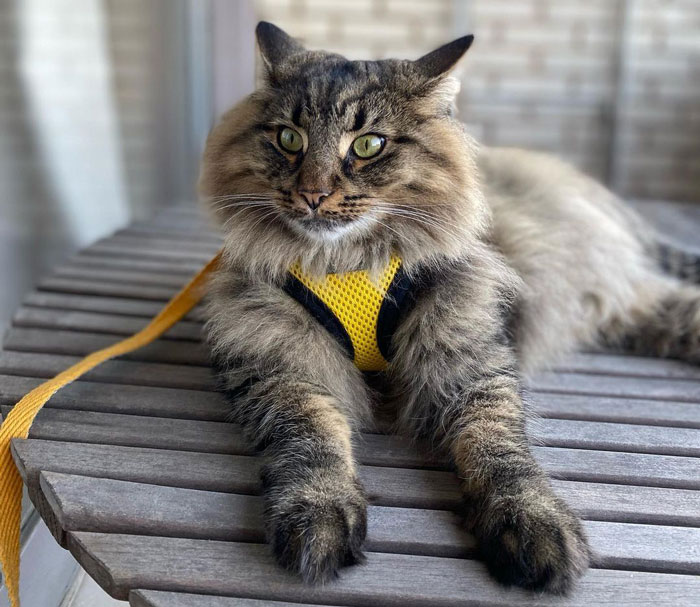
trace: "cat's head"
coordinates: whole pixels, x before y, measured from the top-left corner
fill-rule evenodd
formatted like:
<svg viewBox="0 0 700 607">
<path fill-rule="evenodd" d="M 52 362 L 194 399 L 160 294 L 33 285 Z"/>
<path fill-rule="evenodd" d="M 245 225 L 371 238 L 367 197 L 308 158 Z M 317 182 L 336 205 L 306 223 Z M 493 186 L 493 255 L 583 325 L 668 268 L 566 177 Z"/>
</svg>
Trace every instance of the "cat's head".
<svg viewBox="0 0 700 607">
<path fill-rule="evenodd" d="M 224 116 L 209 136 L 202 165 L 200 192 L 225 228 L 228 256 L 256 271 L 279 274 L 298 258 L 312 272 L 319 273 L 382 265 L 394 250 L 410 265 L 419 261 L 459 255 L 470 239 L 482 231 L 488 219 L 476 180 L 474 143 L 453 116 L 458 84 L 448 73 L 473 42 L 471 36 L 460 38 L 417 60 L 350 61 L 337 54 L 307 50 L 273 24 L 261 22 L 256 31 L 265 73 L 261 87 Z"/>
</svg>

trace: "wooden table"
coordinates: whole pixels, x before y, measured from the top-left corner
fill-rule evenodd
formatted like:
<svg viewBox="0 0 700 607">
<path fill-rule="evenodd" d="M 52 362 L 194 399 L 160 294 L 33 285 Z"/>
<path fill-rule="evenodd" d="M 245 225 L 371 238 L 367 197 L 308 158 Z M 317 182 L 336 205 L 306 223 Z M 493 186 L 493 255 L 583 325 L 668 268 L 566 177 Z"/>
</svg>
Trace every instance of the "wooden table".
<svg viewBox="0 0 700 607">
<path fill-rule="evenodd" d="M 371 498 L 367 564 L 344 570 L 339 580 L 318 588 L 308 587 L 276 566 L 264 541 L 258 475 L 260 463 L 236 426 L 226 423 L 227 406 L 214 390 L 205 347 L 200 340 L 202 314 L 197 309 L 158 342 L 118 361 L 108 362 L 55 396 L 39 415 L 28 439 L 13 442 L 14 455 L 34 503 L 56 538 L 111 595 L 139 607 L 224 607 L 298 604 L 428 606 L 467 605 L 700 605 L 700 368 L 676 362 L 601 354 L 577 354 L 553 372 L 543 373 L 531 382 L 531 409 L 538 417 L 528 423 L 536 457 L 552 476 L 555 489 L 582 515 L 594 551 L 593 566 L 570 598 L 560 599 L 497 587 L 474 556 L 474 544 L 451 511 L 459 500 L 457 480 L 443 462 L 397 437 L 365 433 L 356 438 L 362 478 Z M 88 353 L 140 328 L 220 245 L 193 210 L 173 209 L 102 240 L 70 259 L 27 296 L 7 334 L 0 358 L 0 401 L 3 413 L 28 390 Z"/>
</svg>

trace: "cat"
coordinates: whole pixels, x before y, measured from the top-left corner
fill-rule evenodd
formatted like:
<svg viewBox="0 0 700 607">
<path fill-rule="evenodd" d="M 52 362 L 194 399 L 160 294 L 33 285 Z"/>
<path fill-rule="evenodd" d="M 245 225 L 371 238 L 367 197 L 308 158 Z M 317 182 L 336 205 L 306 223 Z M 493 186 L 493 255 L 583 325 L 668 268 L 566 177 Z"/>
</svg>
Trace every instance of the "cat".
<svg viewBox="0 0 700 607">
<path fill-rule="evenodd" d="M 201 168 L 200 193 L 225 233 L 224 259 L 209 289 L 207 332 L 213 359 L 232 406 L 233 418 L 268 458 L 262 477 L 267 533 L 279 563 L 311 582 L 329 580 L 341 567 L 362 561 L 367 501 L 352 454 L 352 431 L 370 425 L 379 400 L 395 411 L 397 431 L 428 439 L 448 454 L 462 485 L 465 521 L 491 574 L 504 584 L 566 594 L 589 565 L 590 551 L 579 519 L 555 493 L 530 452 L 525 433 L 522 377 L 578 346 L 623 346 L 637 353 L 700 361 L 700 289 L 668 275 L 660 268 L 660 244 L 642 220 L 601 185 L 551 156 L 521 150 L 480 148 L 454 116 L 458 84 L 451 71 L 473 42 L 467 35 L 416 60 L 350 61 L 337 54 L 308 50 L 276 26 L 261 21 L 256 32 L 265 75 L 259 88 L 222 117 L 208 138 Z M 364 271 L 371 281 L 379 281 L 397 258 L 409 305 L 396 306 L 384 373 L 368 376 L 360 370 L 327 321 L 319 321 L 290 286 L 321 284 L 329 276 Z"/>
</svg>

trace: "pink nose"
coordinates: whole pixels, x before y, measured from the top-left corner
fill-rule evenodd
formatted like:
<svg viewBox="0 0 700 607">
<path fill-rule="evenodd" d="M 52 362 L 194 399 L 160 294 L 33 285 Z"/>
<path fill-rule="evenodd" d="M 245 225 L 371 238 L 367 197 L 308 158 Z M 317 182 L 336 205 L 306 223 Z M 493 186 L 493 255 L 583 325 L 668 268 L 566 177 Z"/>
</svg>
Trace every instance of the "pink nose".
<svg viewBox="0 0 700 607">
<path fill-rule="evenodd" d="M 302 190 L 298 190 L 298 194 L 303 198 L 311 210 L 317 209 L 332 192 L 326 191 L 318 191 Z"/>
</svg>

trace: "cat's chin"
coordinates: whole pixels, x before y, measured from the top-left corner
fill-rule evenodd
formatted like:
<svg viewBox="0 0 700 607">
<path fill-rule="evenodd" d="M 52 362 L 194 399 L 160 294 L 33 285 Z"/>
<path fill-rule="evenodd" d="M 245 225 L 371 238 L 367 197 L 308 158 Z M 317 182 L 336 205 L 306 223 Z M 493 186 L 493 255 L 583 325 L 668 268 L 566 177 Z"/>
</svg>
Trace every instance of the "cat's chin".
<svg viewBox="0 0 700 607">
<path fill-rule="evenodd" d="M 365 232 L 373 222 L 368 217 L 361 217 L 349 222 L 339 223 L 339 222 L 316 217 L 317 218 L 300 220 L 295 218 L 287 218 L 287 224 L 298 234 L 318 242 L 334 242 L 350 235 Z"/>
</svg>

